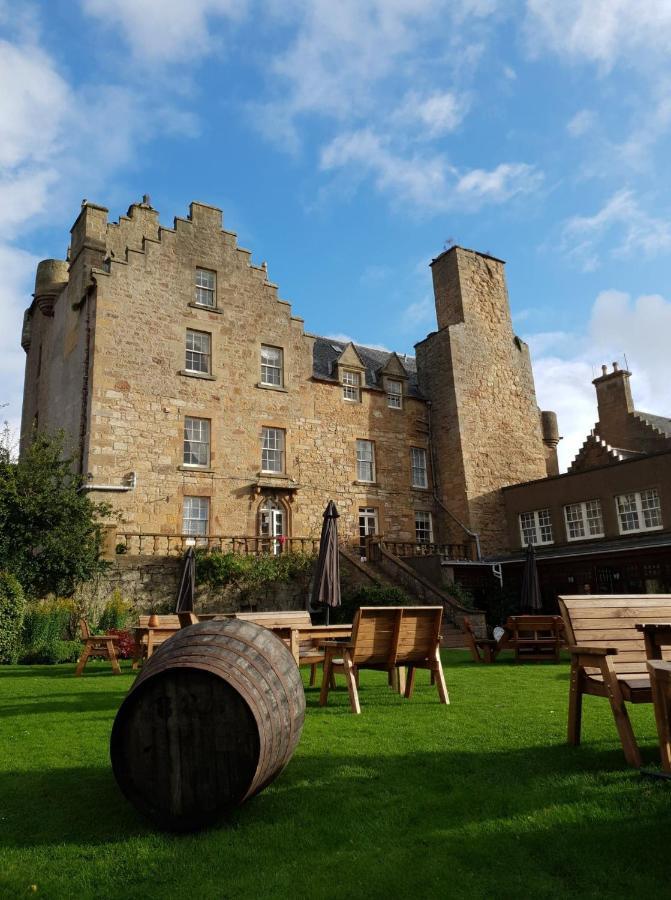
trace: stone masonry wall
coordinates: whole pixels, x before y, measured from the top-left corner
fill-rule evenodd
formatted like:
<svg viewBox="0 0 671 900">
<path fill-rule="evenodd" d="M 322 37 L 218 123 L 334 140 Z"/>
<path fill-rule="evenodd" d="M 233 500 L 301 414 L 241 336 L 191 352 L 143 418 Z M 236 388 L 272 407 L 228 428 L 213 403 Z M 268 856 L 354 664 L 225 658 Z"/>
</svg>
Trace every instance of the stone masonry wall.
<svg viewBox="0 0 671 900">
<path fill-rule="evenodd" d="M 544 447 L 528 349 L 513 333 L 502 261 L 455 246 L 432 263 L 439 331 L 417 346 L 417 360 L 420 383 L 432 400 L 432 432 L 434 437 L 441 499 L 471 529 L 480 534 L 483 552 L 487 555 L 507 549 L 508 541 L 501 487 L 546 476 Z M 449 370 L 450 375 L 442 380 L 434 373 Z"/>
</svg>

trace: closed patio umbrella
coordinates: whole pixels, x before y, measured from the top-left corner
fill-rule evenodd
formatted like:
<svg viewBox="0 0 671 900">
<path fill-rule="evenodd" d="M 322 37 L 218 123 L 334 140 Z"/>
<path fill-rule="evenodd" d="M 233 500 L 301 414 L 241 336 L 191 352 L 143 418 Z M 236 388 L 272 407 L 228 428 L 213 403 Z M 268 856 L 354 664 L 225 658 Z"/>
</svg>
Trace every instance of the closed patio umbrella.
<svg viewBox="0 0 671 900">
<path fill-rule="evenodd" d="M 540 586 L 537 565 L 534 544 L 530 543 L 527 548 L 526 560 L 524 569 L 521 593 L 521 604 L 522 609 L 535 613 L 542 612 L 543 602 Z"/>
<path fill-rule="evenodd" d="M 194 609 L 195 587 L 195 566 L 196 566 L 194 549 L 190 546 L 187 550 L 185 555 L 179 588 L 176 606 L 176 613 L 193 613 Z"/>
<path fill-rule="evenodd" d="M 330 500 L 323 514 L 323 521 L 317 565 L 314 580 L 310 607 L 313 611 L 319 608 L 326 608 L 326 624 L 329 624 L 330 608 L 341 605 L 337 520 L 339 516 L 335 503 Z"/>
</svg>

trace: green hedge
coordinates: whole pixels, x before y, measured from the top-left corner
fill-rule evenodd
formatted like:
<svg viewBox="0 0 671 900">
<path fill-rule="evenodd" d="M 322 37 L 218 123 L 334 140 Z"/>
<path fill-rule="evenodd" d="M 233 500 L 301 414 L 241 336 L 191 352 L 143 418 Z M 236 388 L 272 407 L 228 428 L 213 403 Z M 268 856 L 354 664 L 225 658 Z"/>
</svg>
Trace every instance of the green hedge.
<svg viewBox="0 0 671 900">
<path fill-rule="evenodd" d="M 249 589 L 271 583 L 286 583 L 305 575 L 309 575 L 316 561 L 316 557 L 308 554 L 286 552 L 278 555 L 245 555 L 232 553 L 208 552 L 204 550 L 196 552 L 196 575 L 198 583 L 206 583 L 213 587 L 232 585 Z"/>
<path fill-rule="evenodd" d="M 335 624 L 348 623 L 352 622 L 357 609 L 363 606 L 409 606 L 414 604 L 412 600 L 401 588 L 389 586 L 362 586 L 343 594 L 341 606 L 330 610 L 330 621 Z"/>
<path fill-rule="evenodd" d="M 0 570 L 0 664 L 7 664 L 16 663 L 20 650 L 20 638 L 25 606 L 25 601 L 23 591 L 17 579 L 9 573 Z"/>
</svg>

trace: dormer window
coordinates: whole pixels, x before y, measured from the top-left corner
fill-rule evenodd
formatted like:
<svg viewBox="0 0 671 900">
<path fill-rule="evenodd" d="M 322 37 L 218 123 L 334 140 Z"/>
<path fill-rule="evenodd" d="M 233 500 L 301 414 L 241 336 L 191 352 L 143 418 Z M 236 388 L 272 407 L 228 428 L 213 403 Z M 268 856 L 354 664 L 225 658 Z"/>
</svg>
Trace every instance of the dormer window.
<svg viewBox="0 0 671 900">
<path fill-rule="evenodd" d="M 353 402 L 360 402 L 360 386 L 361 382 L 360 373 L 348 370 L 344 370 L 342 373 L 343 399 Z"/>
<path fill-rule="evenodd" d="M 402 409 L 402 384 L 400 381 L 392 380 L 387 380 L 386 385 L 388 405 L 389 408 L 398 409 Z"/>
</svg>

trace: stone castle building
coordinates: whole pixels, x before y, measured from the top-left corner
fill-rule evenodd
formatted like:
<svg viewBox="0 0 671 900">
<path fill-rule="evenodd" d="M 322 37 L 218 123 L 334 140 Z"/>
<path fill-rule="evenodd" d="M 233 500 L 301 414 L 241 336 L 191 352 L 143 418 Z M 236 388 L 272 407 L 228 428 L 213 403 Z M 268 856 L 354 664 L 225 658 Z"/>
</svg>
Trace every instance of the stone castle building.
<svg viewBox="0 0 671 900">
<path fill-rule="evenodd" d="M 527 346 L 513 334 L 502 260 L 459 247 L 451 247 L 431 262 L 438 328 L 416 346 L 416 359 L 312 335 L 269 280 L 266 267 L 252 264 L 250 252 L 238 246 L 235 234 L 223 229 L 220 209 L 192 202 L 189 215 L 164 228 L 146 197 L 117 222 L 109 222 L 107 209 L 85 201 L 73 227 L 66 260 L 43 260 L 37 269 L 34 299 L 25 316 L 21 343 L 27 353 L 22 425 L 22 447 L 39 430 L 65 429 L 88 491 L 112 500 L 121 518 L 120 531 L 160 535 L 262 536 L 274 548 L 281 537 L 319 537 L 325 503 L 332 497 L 339 507 L 341 532 L 354 540 L 373 531 L 392 541 L 468 544 L 472 556 L 506 551 L 509 545 L 502 488 L 555 474 L 557 434 L 554 414 L 539 414 Z"/>
</svg>

